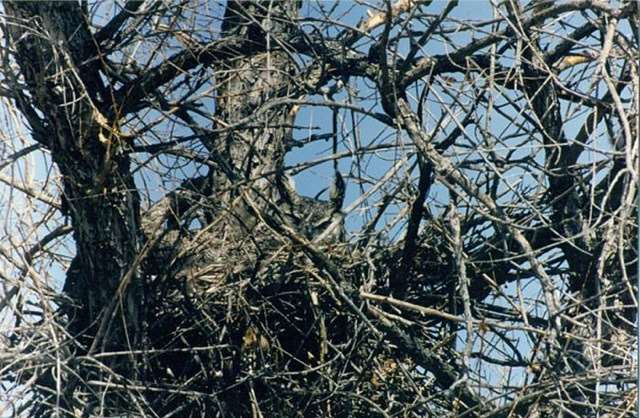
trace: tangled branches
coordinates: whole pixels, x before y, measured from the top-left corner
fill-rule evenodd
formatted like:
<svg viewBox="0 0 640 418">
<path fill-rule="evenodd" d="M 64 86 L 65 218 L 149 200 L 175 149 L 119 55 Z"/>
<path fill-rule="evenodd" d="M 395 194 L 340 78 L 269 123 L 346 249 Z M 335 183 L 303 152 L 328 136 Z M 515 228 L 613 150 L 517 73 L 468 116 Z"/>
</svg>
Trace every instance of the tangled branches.
<svg viewBox="0 0 640 418">
<path fill-rule="evenodd" d="M 612 5 L 592 1 L 476 2 L 382 1 L 376 6 L 347 2 L 184 1 L 174 2 L 129 1 L 111 10 L 102 3 L 5 2 L 0 90 L 4 112 L 0 182 L 6 216 L 1 256 L 0 416 L 270 417 L 274 416 L 635 417 L 635 345 L 638 284 L 637 219 L 640 89 L 638 62 L 638 7 L 633 1 Z"/>
</svg>

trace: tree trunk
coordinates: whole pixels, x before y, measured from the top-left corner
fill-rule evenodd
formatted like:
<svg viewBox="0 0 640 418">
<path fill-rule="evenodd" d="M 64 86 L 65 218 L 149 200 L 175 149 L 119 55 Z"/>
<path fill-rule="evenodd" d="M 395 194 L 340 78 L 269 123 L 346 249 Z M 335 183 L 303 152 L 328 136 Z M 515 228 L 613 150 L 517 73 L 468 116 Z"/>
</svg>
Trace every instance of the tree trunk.
<svg viewBox="0 0 640 418">
<path fill-rule="evenodd" d="M 142 335 L 140 310 L 143 299 L 139 267 L 136 261 L 143 244 L 139 223 L 139 197 L 130 172 L 129 156 L 124 150 L 128 145 L 119 130 L 119 120 L 108 120 L 101 114 L 110 104 L 95 58 L 96 47 L 85 21 L 87 17 L 77 2 L 5 2 L 4 6 L 9 18 L 18 24 L 9 25 L 9 33 L 17 49 L 16 57 L 32 101 L 18 101 L 17 106 L 31 113 L 38 112 L 43 116 L 31 121 L 34 138 L 51 151 L 52 158 L 60 171 L 67 214 L 71 218 L 76 246 L 76 255 L 67 274 L 64 290 L 69 298 L 62 307 L 68 318 L 68 331 L 80 341 L 78 355 L 136 348 L 140 346 Z M 120 370 L 124 365 L 108 360 L 107 366 Z M 72 391 L 73 383 L 64 389 Z"/>
</svg>

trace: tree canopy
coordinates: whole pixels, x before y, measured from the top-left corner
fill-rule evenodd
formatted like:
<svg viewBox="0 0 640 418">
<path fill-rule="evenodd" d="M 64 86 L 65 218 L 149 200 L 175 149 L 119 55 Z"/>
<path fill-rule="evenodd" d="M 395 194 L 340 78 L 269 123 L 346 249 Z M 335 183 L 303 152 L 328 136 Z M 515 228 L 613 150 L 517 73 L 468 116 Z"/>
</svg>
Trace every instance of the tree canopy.
<svg viewBox="0 0 640 418">
<path fill-rule="evenodd" d="M 396 0 L 331 2 L 318 0 L 130 1 L 114 3 L 94 1 L 3 1 L 0 88 L 2 104 L 0 178 L 5 219 L 0 254 L 0 407 L 1 416 L 146 417 L 398 416 L 489 417 L 636 417 L 636 353 L 638 274 L 637 224 L 640 93 L 640 4 L 634 1 Z"/>
</svg>

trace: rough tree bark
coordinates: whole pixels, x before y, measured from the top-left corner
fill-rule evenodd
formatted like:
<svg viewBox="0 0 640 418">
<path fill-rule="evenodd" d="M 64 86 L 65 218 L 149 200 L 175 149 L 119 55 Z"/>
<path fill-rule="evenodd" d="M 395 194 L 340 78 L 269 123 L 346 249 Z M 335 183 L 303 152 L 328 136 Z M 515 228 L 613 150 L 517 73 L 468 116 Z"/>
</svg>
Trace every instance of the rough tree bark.
<svg viewBox="0 0 640 418">
<path fill-rule="evenodd" d="M 16 49 L 16 60 L 24 78 L 25 88 L 16 103 L 31 119 L 34 139 L 49 150 L 61 174 L 65 206 L 72 223 L 77 254 L 69 270 L 65 290 L 73 301 L 68 310 L 70 317 L 69 329 L 75 336 L 101 334 L 98 340 L 85 340 L 103 349 L 138 345 L 141 336 L 139 311 L 141 299 L 138 268 L 134 262 L 141 249 L 142 239 L 139 224 L 139 198 L 130 170 L 130 158 L 124 151 L 126 138 L 121 136 L 118 118 L 107 120 L 102 113 L 111 106 L 109 92 L 99 73 L 100 64 L 95 43 L 79 3 L 7 2 L 4 6 L 9 19 L 8 34 Z M 113 321 L 114 316 L 123 319 Z"/>
</svg>

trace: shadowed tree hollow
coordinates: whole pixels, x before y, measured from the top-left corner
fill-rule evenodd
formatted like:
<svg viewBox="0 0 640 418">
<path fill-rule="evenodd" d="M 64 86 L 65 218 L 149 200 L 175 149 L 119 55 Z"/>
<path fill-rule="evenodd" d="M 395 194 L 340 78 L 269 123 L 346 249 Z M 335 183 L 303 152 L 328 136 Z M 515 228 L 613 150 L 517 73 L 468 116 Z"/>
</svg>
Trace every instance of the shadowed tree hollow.
<svg viewBox="0 0 640 418">
<path fill-rule="evenodd" d="M 75 2 L 2 2 L 0 84 L 2 106 L 0 176 L 4 220 L 0 248 L 0 415 L 44 417 L 552 417 L 636 417 L 637 233 L 640 6 L 635 2 L 486 0 L 446 1 L 182 0 L 178 1 Z"/>
</svg>

